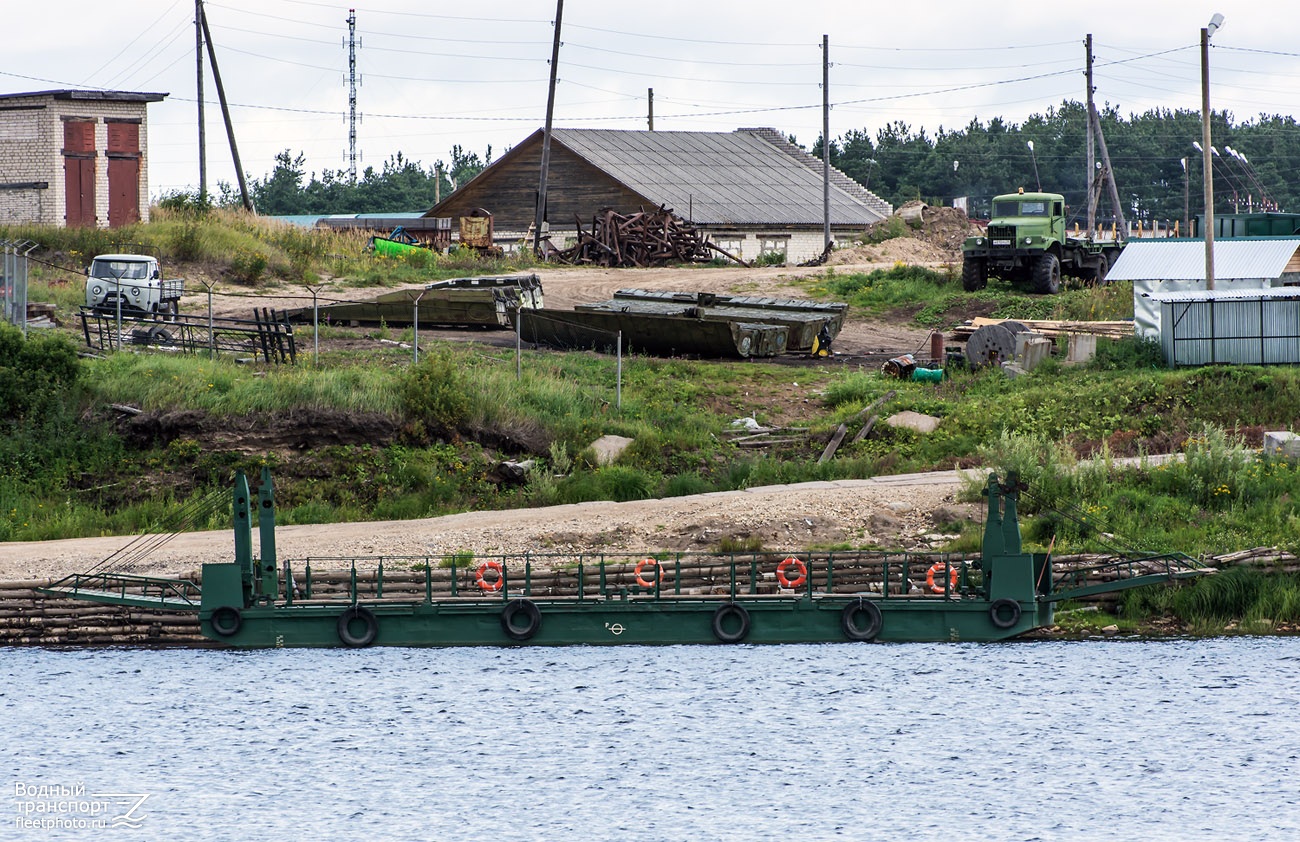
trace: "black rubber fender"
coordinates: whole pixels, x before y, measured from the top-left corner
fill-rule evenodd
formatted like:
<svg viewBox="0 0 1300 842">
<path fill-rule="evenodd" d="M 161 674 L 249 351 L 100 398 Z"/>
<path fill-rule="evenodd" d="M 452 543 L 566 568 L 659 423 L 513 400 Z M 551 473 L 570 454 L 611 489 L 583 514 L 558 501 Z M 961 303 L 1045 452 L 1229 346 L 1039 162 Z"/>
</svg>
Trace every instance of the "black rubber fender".
<svg viewBox="0 0 1300 842">
<path fill-rule="evenodd" d="M 1001 598 L 994 601 L 989 608 L 990 619 L 994 626 L 1000 629 L 1009 629 L 1018 624 L 1022 615 L 1022 610 L 1019 602 L 1006 598 Z"/>
<path fill-rule="evenodd" d="M 223 637 L 230 637 L 237 633 L 242 626 L 242 612 L 234 606 L 220 606 L 212 612 L 210 619 L 211 627 L 216 634 Z"/>
<path fill-rule="evenodd" d="M 841 627 L 844 634 L 848 639 L 856 641 L 871 641 L 875 639 L 883 627 L 883 619 L 879 608 L 874 601 L 860 597 L 855 601 L 846 605 L 841 613 Z M 865 617 L 865 624 L 859 621 Z"/>
<path fill-rule="evenodd" d="M 379 627 L 377 618 L 370 610 L 363 606 L 353 605 L 347 609 L 339 616 L 336 627 L 340 641 L 348 647 L 361 648 L 371 645 L 376 639 Z M 360 635 L 352 633 L 351 625 L 354 620 L 360 620 L 364 625 L 364 629 Z"/>
<path fill-rule="evenodd" d="M 723 643 L 736 643 L 742 641 L 748 635 L 751 625 L 751 621 L 749 613 L 745 607 L 734 602 L 722 605 L 714 613 L 712 620 L 712 630 L 716 639 Z M 739 621 L 739 628 L 733 631 L 729 631 L 724 627 L 733 617 Z"/>
<path fill-rule="evenodd" d="M 500 620 L 505 634 L 513 640 L 520 641 L 525 641 L 532 638 L 540 629 L 541 621 L 541 613 L 536 604 L 529 600 L 520 598 L 509 601 L 501 613 Z"/>
</svg>

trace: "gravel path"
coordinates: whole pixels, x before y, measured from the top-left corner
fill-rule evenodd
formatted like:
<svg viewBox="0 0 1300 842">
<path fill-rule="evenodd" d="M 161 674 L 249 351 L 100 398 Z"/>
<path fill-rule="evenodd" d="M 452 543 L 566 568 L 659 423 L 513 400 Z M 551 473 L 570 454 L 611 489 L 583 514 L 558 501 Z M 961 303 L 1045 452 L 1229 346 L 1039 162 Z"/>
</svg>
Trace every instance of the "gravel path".
<svg viewBox="0 0 1300 842">
<path fill-rule="evenodd" d="M 595 502 L 526 510 L 480 511 L 421 520 L 280 526 L 276 532 L 279 558 L 426 555 L 471 551 L 479 555 L 531 552 L 564 553 L 581 551 L 634 552 L 666 550 L 707 549 L 726 536 L 758 536 L 765 548 L 792 549 L 843 542 L 916 549 L 936 539 L 933 513 L 979 518 L 979 507 L 955 503 L 961 480 L 956 471 L 779 486 L 625 503 Z M 89 570 L 133 539 L 116 537 L 0 544 L 0 580 L 26 580 L 60 576 Z M 142 561 L 113 570 L 163 576 L 185 575 L 204 563 L 230 560 L 233 551 L 230 531 L 179 534 Z M 330 566 L 314 560 L 313 567 Z"/>
</svg>

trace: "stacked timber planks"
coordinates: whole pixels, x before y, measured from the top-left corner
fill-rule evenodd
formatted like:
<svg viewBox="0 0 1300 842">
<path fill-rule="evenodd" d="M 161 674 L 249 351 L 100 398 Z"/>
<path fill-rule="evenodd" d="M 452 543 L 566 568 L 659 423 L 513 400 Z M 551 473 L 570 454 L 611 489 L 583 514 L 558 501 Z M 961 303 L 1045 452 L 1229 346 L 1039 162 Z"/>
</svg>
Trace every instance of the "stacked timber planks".
<svg viewBox="0 0 1300 842">
<path fill-rule="evenodd" d="M 981 326 L 1000 324 L 1006 321 L 1013 321 L 1023 325 L 1031 331 L 1052 337 L 1074 334 L 1090 334 L 1112 339 L 1121 339 L 1134 336 L 1134 322 L 1125 320 L 1109 321 L 1080 321 L 1007 319 L 975 317 L 951 329 L 950 336 L 955 339 L 965 341 Z"/>
</svg>

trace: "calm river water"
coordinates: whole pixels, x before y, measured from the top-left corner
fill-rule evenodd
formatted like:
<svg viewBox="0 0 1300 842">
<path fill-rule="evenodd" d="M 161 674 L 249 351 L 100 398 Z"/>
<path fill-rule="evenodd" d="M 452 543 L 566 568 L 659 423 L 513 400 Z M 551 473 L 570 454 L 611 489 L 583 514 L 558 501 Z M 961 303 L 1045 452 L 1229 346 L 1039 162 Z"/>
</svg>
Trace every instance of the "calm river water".
<svg viewBox="0 0 1300 842">
<path fill-rule="evenodd" d="M 1300 726 L 1300 638 L 1242 638 L 1167 642 L 1075 642 L 986 645 L 874 645 L 226 652 L 198 651 L 0 649 L 0 764 L 11 776 L 0 798 L 0 839 L 317 840 L 971 840 L 1300 840 Z"/>
</svg>

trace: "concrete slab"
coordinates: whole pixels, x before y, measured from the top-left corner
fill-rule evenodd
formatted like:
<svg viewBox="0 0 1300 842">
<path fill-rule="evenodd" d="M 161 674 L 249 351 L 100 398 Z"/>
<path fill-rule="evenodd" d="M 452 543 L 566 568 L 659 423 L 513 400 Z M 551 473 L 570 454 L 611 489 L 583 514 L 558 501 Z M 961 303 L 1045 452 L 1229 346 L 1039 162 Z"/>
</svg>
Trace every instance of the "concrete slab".
<svg viewBox="0 0 1300 842">
<path fill-rule="evenodd" d="M 605 435 L 588 445 L 595 453 L 598 464 L 603 466 L 614 463 L 625 449 L 633 443 L 634 439 L 615 435 Z"/>
</svg>

